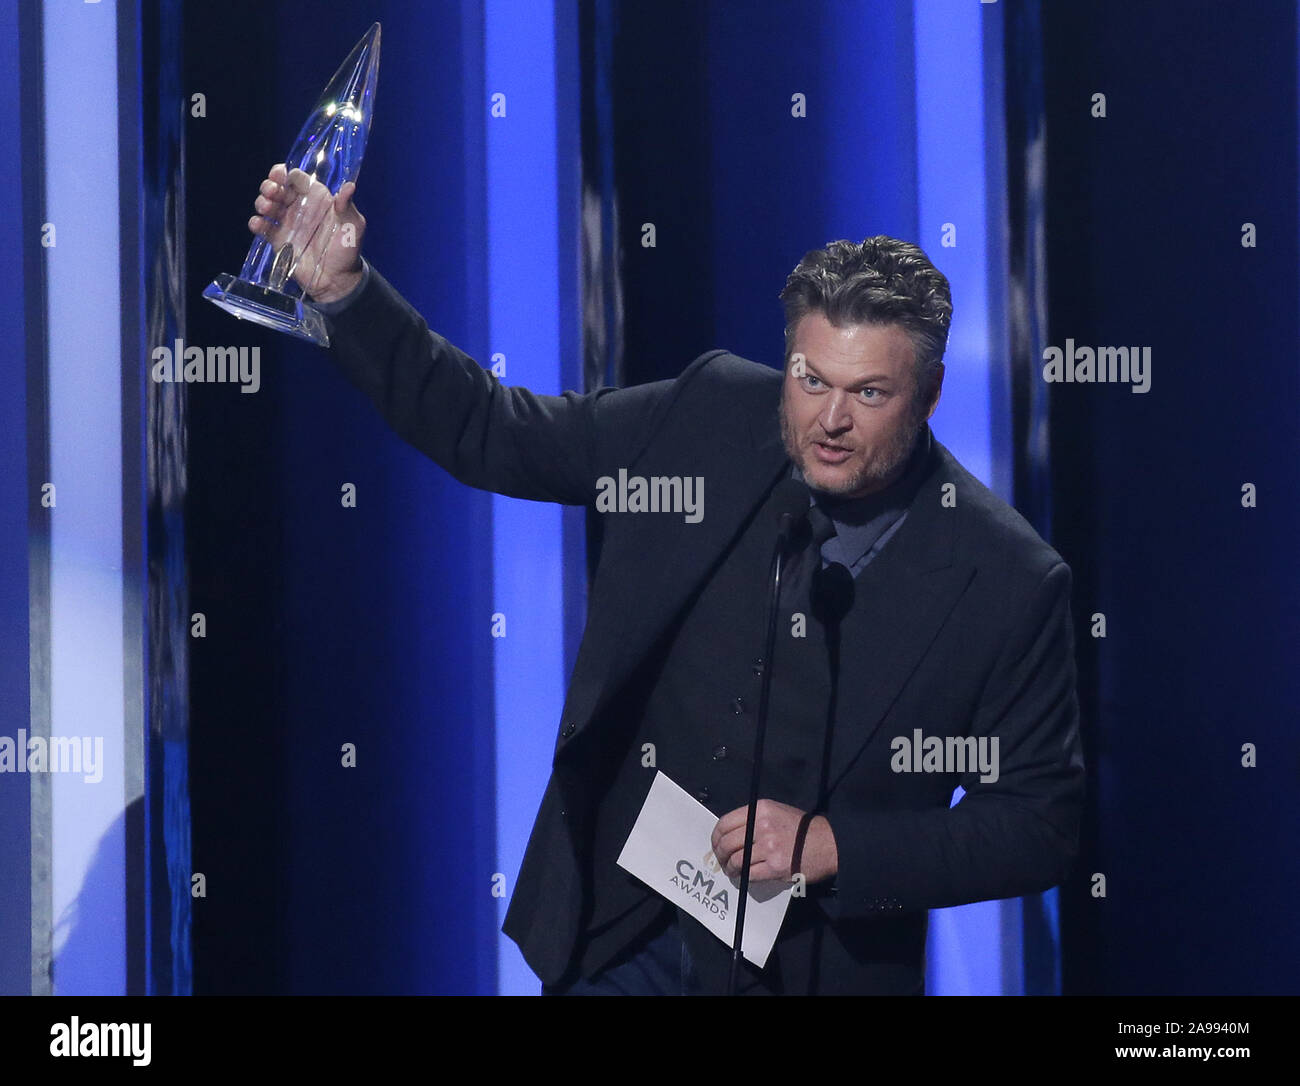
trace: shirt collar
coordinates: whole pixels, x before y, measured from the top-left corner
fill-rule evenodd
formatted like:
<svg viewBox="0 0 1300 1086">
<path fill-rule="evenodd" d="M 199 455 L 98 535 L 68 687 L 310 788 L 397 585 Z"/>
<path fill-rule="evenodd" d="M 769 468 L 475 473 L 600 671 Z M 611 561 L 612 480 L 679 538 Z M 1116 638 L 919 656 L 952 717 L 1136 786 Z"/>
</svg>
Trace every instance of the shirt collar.
<svg viewBox="0 0 1300 1086">
<path fill-rule="evenodd" d="M 882 491 L 859 498 L 841 499 L 810 488 L 810 502 L 819 506 L 835 524 L 836 536 L 823 545 L 822 551 L 825 558 L 841 561 L 852 570 L 890 527 L 906 512 L 925 476 L 931 450 L 932 434 L 927 424 L 918 439 L 901 476 Z M 792 478 L 805 481 L 797 465 L 793 465 Z"/>
</svg>

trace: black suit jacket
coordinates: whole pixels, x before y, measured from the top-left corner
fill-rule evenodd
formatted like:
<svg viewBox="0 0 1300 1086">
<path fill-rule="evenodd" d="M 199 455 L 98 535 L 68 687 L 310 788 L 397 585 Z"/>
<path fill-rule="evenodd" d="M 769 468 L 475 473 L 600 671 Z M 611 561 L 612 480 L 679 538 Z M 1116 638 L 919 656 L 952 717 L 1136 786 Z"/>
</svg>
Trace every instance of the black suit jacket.
<svg viewBox="0 0 1300 1086">
<path fill-rule="evenodd" d="M 926 909 L 1039 892 L 1063 881 L 1076 855 L 1083 787 L 1067 566 L 1016 512 L 990 492 L 936 442 L 931 467 L 895 537 L 857 579 L 855 617 L 864 624 L 866 650 L 841 663 L 841 731 L 833 748 L 827 813 L 840 855 L 835 894 L 817 896 L 813 921 L 781 937 L 782 990 L 819 993 L 894 992 L 914 989 L 922 976 Z M 585 864 L 585 818 L 599 783 L 589 771 L 600 734 L 615 727 L 619 693 L 778 476 L 790 470 L 777 425 L 781 373 L 717 349 L 700 356 L 675 381 L 547 397 L 504 385 L 429 327 L 376 271 L 370 281 L 355 303 L 332 318 L 331 356 L 401 436 L 467 485 L 515 497 L 591 506 L 601 478 L 628 475 L 704 478 L 703 519 L 689 524 L 680 513 L 605 513 L 603 548 L 590 592 L 587 622 L 557 732 L 552 771 L 503 926 L 542 980 L 552 984 L 564 974 L 577 944 L 589 877 Z M 929 735 L 999 738 L 998 781 L 982 783 L 977 774 L 893 773 L 892 739 Z M 961 803 L 948 807 L 956 782 L 966 790 Z"/>
</svg>

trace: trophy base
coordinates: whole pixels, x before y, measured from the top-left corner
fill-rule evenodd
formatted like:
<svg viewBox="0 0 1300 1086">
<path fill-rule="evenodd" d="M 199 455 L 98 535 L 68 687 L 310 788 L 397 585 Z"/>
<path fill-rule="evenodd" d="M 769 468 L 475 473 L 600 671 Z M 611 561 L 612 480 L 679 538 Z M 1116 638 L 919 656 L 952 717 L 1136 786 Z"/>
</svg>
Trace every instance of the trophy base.
<svg viewBox="0 0 1300 1086">
<path fill-rule="evenodd" d="M 235 316 L 325 347 L 330 345 L 324 317 L 307 302 L 274 290 L 224 273 L 216 278 L 203 292 L 203 297 Z"/>
</svg>

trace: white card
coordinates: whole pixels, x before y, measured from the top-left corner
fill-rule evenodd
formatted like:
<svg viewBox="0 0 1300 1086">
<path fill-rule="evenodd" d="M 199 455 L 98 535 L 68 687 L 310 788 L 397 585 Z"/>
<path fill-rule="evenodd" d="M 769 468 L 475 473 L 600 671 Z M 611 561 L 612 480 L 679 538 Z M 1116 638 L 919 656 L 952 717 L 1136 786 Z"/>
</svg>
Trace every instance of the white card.
<svg viewBox="0 0 1300 1086">
<path fill-rule="evenodd" d="M 711 837 L 718 818 L 662 772 L 657 771 L 645 802 L 617 861 L 619 865 L 703 924 L 730 948 L 735 935 L 735 907 L 739 900 L 739 880 L 723 874 L 711 849 Z M 794 883 L 767 880 L 750 883 L 741 954 L 760 968 L 764 967 L 787 911 Z"/>
</svg>

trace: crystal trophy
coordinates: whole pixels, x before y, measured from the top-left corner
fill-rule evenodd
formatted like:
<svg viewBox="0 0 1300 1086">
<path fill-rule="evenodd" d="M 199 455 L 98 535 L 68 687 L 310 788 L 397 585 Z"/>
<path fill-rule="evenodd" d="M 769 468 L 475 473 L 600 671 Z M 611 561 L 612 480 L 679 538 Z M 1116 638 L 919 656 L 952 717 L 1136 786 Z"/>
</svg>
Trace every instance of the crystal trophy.
<svg viewBox="0 0 1300 1086">
<path fill-rule="evenodd" d="M 278 249 L 261 234 L 252 243 L 238 277 L 222 273 L 204 291 L 202 296 L 238 317 L 328 347 L 329 341 L 323 316 L 310 304 L 293 274 L 307 248 L 320 257 L 334 240 L 330 232 L 338 229 L 328 206 L 301 194 L 285 211 L 276 241 Z M 284 161 L 287 171 L 301 169 L 335 196 L 345 183 L 357 179 L 371 124 L 380 55 L 381 24 L 375 22 L 356 45 L 329 82 Z"/>
</svg>

